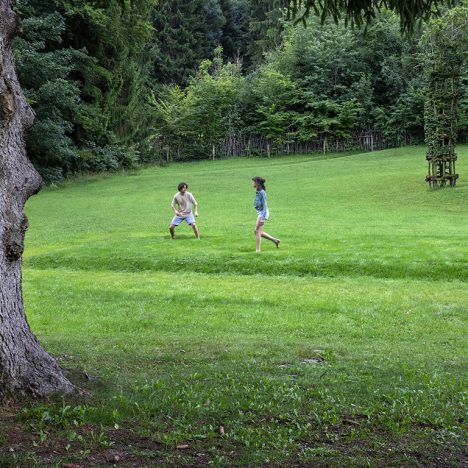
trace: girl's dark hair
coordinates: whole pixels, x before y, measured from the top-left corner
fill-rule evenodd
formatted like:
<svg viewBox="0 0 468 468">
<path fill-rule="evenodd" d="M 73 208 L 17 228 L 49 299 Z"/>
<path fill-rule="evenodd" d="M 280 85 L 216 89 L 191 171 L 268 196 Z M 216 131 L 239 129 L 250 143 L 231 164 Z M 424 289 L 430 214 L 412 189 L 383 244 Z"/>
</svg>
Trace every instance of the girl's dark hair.
<svg viewBox="0 0 468 468">
<path fill-rule="evenodd" d="M 184 186 L 188 189 L 188 184 L 184 182 L 180 182 L 182 183 L 179 183 L 178 188 L 179 192 Z"/>
<path fill-rule="evenodd" d="M 266 180 L 264 178 L 256 176 L 257 177 L 253 177 L 252 179 L 255 183 L 257 186 L 257 188 L 259 188 L 263 190 L 266 190 L 265 184 Z"/>
</svg>

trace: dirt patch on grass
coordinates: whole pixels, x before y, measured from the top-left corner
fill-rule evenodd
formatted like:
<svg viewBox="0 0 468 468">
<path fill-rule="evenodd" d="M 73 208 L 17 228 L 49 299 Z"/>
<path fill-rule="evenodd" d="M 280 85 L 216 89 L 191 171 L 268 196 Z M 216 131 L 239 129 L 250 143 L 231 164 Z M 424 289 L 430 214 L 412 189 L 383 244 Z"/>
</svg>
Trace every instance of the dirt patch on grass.
<svg viewBox="0 0 468 468">
<path fill-rule="evenodd" d="M 252 454 L 249 448 L 226 437 L 218 431 L 218 436 L 200 440 L 192 440 L 176 445 L 164 444 L 137 426 L 129 423 L 125 427 L 105 428 L 97 424 L 84 423 L 65 427 L 39 427 L 28 420 L 20 419 L 22 405 L 11 403 L 4 406 L 0 416 L 0 467 L 61 466 L 65 468 L 78 468 L 107 466 L 136 467 L 165 466 L 206 466 L 217 457 L 232 466 L 257 466 L 248 463 Z M 268 443 L 262 451 L 269 460 L 268 466 L 349 466 L 353 465 L 392 466 L 448 467 L 468 465 L 468 455 L 459 442 L 442 436 L 443 429 L 416 425 L 403 434 L 397 434 L 372 424 L 368 416 L 364 414 L 344 414 L 340 423 L 313 427 L 303 440 L 278 461 L 270 457 Z M 293 422 L 287 417 L 270 414 L 262 414 L 253 426 L 283 425 L 288 426 Z M 238 460 L 246 461 L 243 465 Z"/>
<path fill-rule="evenodd" d="M 25 423 L 18 420 L 17 415 L 20 409 L 10 407 L 2 411 L 0 418 L 0 466 L 4 467 L 15 466 L 25 467 L 38 466 L 60 466 L 71 468 L 116 465 L 126 467 L 156 466 L 160 464 L 174 463 L 180 466 L 189 466 L 205 465 L 205 460 L 200 460 L 189 449 L 181 453 L 176 448 L 168 447 L 148 437 L 143 437 L 131 429 L 116 429 L 104 430 L 95 425 L 88 424 L 65 431 L 51 429 L 39 432 L 31 432 Z"/>
<path fill-rule="evenodd" d="M 304 443 L 299 465 L 310 466 L 343 466 L 367 464 L 374 466 L 394 466 L 441 467 L 468 466 L 468 454 L 465 448 L 454 440 L 446 440 L 442 442 L 437 434 L 415 428 L 404 434 L 396 434 L 378 427 L 365 424 L 367 417 L 345 418 L 341 425 L 331 425 L 314 433 L 311 438 Z"/>
</svg>

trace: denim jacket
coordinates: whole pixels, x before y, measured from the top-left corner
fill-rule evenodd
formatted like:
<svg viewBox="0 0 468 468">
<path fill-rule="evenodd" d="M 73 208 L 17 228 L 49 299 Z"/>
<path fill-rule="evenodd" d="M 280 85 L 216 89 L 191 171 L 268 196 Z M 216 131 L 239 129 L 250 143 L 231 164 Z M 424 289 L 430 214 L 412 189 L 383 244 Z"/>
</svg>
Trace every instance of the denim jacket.
<svg viewBox="0 0 468 468">
<path fill-rule="evenodd" d="M 267 196 L 265 191 L 264 190 L 260 190 L 256 192 L 254 202 L 254 207 L 257 211 L 259 215 L 263 219 L 268 219 L 269 214 L 268 210 L 267 201 Z"/>
</svg>

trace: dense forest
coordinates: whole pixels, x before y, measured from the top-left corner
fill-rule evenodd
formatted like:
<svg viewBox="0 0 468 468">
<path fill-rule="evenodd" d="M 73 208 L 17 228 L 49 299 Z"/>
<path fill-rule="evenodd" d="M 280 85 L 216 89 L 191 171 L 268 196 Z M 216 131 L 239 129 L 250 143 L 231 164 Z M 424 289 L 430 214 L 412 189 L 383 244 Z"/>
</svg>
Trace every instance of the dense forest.
<svg viewBox="0 0 468 468">
<path fill-rule="evenodd" d="M 23 19 L 23 32 L 16 42 L 17 67 L 23 88 L 36 113 L 36 123 L 27 136 L 28 154 L 46 181 L 52 182 L 76 173 L 130 168 L 145 163 L 219 156 L 222 142 L 248 136 L 262 138 L 274 145 L 309 141 L 320 137 L 323 142 L 346 138 L 370 130 L 389 137 L 407 135 L 421 136 L 424 132 L 424 95 L 425 91 L 424 52 L 420 39 L 427 25 L 423 25 L 410 36 L 401 33 L 399 19 L 392 13 L 383 10 L 367 28 L 351 28 L 310 17 L 306 28 L 287 19 L 284 2 L 277 0 L 96 0 L 92 2 L 84 0 L 19 0 L 17 9 Z M 468 77 L 463 76 L 459 124 L 462 137 L 468 133 Z"/>
</svg>

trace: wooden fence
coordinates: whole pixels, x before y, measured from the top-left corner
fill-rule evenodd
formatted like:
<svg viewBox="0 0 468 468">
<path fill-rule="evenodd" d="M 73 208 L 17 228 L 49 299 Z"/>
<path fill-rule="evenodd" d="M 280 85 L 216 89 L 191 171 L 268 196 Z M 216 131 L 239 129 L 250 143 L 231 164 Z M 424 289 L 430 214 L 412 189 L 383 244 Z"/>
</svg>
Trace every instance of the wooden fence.
<svg viewBox="0 0 468 468">
<path fill-rule="evenodd" d="M 208 151 L 204 152 L 206 159 L 218 157 L 244 157 L 262 155 L 269 157 L 273 155 L 290 154 L 301 154 L 339 152 L 356 150 L 367 151 L 372 151 L 408 145 L 424 144 L 424 135 L 420 133 L 408 133 L 392 136 L 386 136 L 380 132 L 368 131 L 359 133 L 349 138 L 334 138 L 323 135 L 310 141 L 296 141 L 292 140 L 281 142 L 255 135 L 240 134 L 227 136 L 221 144 L 212 146 Z M 191 159 L 190 150 L 180 146 L 174 146 L 162 141 L 154 142 L 154 148 L 161 158 L 167 160 L 174 160 Z"/>
<path fill-rule="evenodd" d="M 371 151 L 408 145 L 424 143 L 424 135 L 420 134 L 407 134 L 390 137 L 387 137 L 380 133 L 374 132 L 364 132 L 349 138 L 343 139 L 333 138 L 322 136 L 316 139 L 308 141 L 290 141 L 278 143 L 269 139 L 257 136 L 245 135 L 228 136 L 221 145 L 216 146 L 216 154 L 226 156 L 272 155 L 285 154 L 306 154 L 320 152 L 324 153 L 331 152 L 339 152 L 355 150 Z"/>
</svg>

